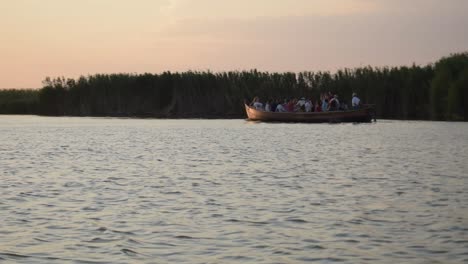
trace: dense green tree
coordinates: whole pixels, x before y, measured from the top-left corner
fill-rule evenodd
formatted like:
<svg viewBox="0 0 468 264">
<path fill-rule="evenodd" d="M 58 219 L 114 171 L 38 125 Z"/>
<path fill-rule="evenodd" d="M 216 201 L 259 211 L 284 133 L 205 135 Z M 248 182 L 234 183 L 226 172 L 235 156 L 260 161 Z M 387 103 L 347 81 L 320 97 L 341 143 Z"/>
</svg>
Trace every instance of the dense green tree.
<svg viewBox="0 0 468 264">
<path fill-rule="evenodd" d="M 38 99 L 39 90 L 25 89 L 6 89 L 4 90 L 0 90 L 0 114 L 37 114 L 38 109 L 39 97 Z"/>
<path fill-rule="evenodd" d="M 467 120 L 466 109 L 467 104 L 466 95 L 466 90 L 468 86 L 468 52 L 455 54 L 448 57 L 444 57 L 435 64 L 434 71 L 434 77 L 431 83 L 431 109 L 432 119 L 439 120 Z"/>
</svg>

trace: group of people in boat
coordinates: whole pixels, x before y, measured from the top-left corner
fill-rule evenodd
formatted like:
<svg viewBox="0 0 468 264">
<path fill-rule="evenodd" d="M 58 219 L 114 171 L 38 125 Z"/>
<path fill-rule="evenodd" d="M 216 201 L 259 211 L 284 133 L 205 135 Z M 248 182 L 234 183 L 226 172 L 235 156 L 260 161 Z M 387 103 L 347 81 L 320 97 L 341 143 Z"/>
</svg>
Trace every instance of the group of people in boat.
<svg viewBox="0 0 468 264">
<path fill-rule="evenodd" d="M 313 103 L 312 97 L 307 99 L 305 97 L 299 98 L 301 99 L 294 98 L 279 100 L 274 100 L 272 99 L 268 100 L 263 104 L 258 97 L 255 97 L 251 103 L 250 106 L 258 110 L 270 112 L 316 112 L 339 111 L 345 111 L 349 110 L 348 104 L 344 101 L 340 103 L 338 95 L 328 92 L 320 95 L 320 100 L 317 100 Z M 356 93 L 352 93 L 351 109 L 355 110 L 360 108 L 361 104 L 360 100 Z"/>
</svg>

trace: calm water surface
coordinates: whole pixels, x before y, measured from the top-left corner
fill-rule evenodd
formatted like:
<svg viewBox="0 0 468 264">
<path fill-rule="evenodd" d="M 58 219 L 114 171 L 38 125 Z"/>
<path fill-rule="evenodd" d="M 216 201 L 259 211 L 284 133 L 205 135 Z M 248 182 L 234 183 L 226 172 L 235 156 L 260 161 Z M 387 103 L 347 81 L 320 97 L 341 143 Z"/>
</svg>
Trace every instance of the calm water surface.
<svg viewBox="0 0 468 264">
<path fill-rule="evenodd" d="M 153 120 L 94 118 L 53 118 L 29 116 L 0 116 L 0 262 L 12 263 L 396 263 L 468 263 L 468 123 L 380 121 L 374 124 L 275 124 L 253 123 L 242 120 Z"/>
</svg>

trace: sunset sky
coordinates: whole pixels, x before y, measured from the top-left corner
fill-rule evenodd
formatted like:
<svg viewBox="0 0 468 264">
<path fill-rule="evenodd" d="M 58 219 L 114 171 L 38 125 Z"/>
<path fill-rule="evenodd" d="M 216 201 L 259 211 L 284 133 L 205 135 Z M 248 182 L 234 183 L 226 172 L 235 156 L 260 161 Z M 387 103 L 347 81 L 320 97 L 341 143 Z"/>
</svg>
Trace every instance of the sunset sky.
<svg viewBox="0 0 468 264">
<path fill-rule="evenodd" d="M 426 64 L 455 52 L 468 51 L 468 1 L 464 0 L 132 0 L 0 0 L 0 88 L 37 88 L 46 76 L 76 77 L 96 73 L 134 73 L 170 71 L 203 70 L 219 71 L 253 69 L 272 71 L 334 70 L 345 67 Z"/>
</svg>

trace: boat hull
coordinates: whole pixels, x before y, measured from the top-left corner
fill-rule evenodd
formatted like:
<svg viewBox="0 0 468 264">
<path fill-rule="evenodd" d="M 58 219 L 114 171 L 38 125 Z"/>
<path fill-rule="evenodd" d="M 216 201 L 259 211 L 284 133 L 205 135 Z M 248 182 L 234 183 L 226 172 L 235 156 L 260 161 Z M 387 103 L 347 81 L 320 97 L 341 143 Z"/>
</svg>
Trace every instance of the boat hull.
<svg viewBox="0 0 468 264">
<path fill-rule="evenodd" d="M 257 110 L 245 104 L 245 108 L 248 119 L 252 121 L 273 122 L 293 122 L 316 123 L 327 123 L 350 122 L 371 122 L 373 117 L 373 108 L 369 107 L 365 107 L 357 110 L 345 111 L 319 112 L 269 112 Z"/>
</svg>

